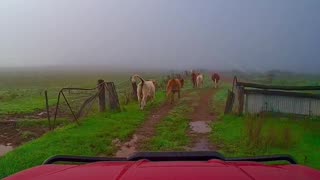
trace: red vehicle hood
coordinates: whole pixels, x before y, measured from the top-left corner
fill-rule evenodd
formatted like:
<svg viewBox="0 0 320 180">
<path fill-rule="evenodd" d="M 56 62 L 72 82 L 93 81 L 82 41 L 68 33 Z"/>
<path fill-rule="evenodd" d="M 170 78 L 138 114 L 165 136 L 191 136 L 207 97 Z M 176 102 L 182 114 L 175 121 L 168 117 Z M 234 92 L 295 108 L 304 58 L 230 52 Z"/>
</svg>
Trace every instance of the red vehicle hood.
<svg viewBox="0 0 320 180">
<path fill-rule="evenodd" d="M 292 180 L 297 179 L 301 180 L 314 179 L 320 179 L 320 171 L 315 170 L 304 166 L 296 165 L 286 165 L 270 166 L 252 162 L 227 162 L 218 160 L 183 162 L 176 161 L 164 162 L 153 162 L 146 160 L 141 160 L 133 162 L 131 161 L 117 162 L 99 162 L 81 165 L 43 165 L 26 170 L 6 178 L 6 180 L 27 180 L 31 179 L 35 180 L 42 179 L 50 180 L 75 179 L 79 180 L 90 179 L 94 180 L 117 179 L 131 180 L 134 179 L 152 179 L 156 180 L 165 179 L 181 179 L 185 180 L 194 179 L 207 179 L 244 180 L 255 179 L 259 180 L 268 179 L 288 179 Z"/>
</svg>

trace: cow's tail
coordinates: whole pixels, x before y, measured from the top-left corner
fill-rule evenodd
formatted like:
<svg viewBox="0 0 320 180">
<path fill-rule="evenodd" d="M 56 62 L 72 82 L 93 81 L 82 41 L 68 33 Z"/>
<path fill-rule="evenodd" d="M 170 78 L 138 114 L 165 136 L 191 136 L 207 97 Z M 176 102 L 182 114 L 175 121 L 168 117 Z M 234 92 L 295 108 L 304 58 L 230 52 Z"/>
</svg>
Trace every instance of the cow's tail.
<svg viewBox="0 0 320 180">
<path fill-rule="evenodd" d="M 141 81 L 141 86 L 143 86 L 145 82 L 145 80 L 141 77 L 138 75 L 136 74 L 132 76 L 131 80 L 134 84 L 136 82 L 136 78 L 140 79 Z"/>
<path fill-rule="evenodd" d="M 140 79 L 141 81 L 141 90 L 139 96 L 142 97 L 142 90 L 144 83 L 145 85 L 145 80 L 141 77 L 139 75 L 135 74 L 136 75 L 133 75 L 131 79 L 132 83 L 136 83 L 136 78 Z"/>
</svg>

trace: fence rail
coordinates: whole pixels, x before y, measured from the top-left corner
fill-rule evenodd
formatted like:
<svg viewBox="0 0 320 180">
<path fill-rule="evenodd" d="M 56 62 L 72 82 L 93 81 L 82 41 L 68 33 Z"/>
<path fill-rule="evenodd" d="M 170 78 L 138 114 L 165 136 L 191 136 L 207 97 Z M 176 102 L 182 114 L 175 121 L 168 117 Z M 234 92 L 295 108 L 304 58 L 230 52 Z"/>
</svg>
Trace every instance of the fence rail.
<svg viewBox="0 0 320 180">
<path fill-rule="evenodd" d="M 228 94 L 228 98 L 225 109 L 225 114 L 235 112 L 239 114 L 247 113 L 250 114 L 255 114 L 263 112 L 272 112 L 290 114 L 294 114 L 312 116 L 320 116 L 320 94 L 316 94 L 307 92 L 299 92 L 302 91 L 315 91 L 320 90 L 320 86 L 281 86 L 258 84 L 254 83 L 242 82 L 238 81 L 237 77 L 234 77 L 233 85 L 232 90 Z"/>
<path fill-rule="evenodd" d="M 316 90 L 320 90 L 320 86 L 288 86 L 270 85 L 259 84 L 253 83 L 241 82 L 237 82 L 236 86 L 242 86 L 248 88 L 266 89 L 280 90 L 293 91 L 303 91 Z"/>
</svg>

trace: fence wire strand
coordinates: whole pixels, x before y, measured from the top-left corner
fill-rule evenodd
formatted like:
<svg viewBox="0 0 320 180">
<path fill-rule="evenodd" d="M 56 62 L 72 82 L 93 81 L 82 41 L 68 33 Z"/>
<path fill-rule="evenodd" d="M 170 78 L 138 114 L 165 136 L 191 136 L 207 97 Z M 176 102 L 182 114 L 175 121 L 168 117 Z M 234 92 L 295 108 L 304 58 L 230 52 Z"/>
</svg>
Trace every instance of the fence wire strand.
<svg viewBox="0 0 320 180">
<path fill-rule="evenodd" d="M 94 103 L 98 100 L 100 90 L 99 89 L 100 85 L 104 85 L 106 93 L 105 94 L 106 102 L 111 102 L 121 104 L 127 104 L 131 101 L 134 100 L 134 96 L 132 86 L 131 77 L 127 78 L 129 79 L 123 81 L 119 81 L 114 83 L 115 89 L 108 89 L 107 82 L 103 82 L 97 85 L 93 88 L 81 88 L 71 87 L 63 88 L 59 91 L 56 106 L 53 110 L 54 116 L 53 128 L 55 128 L 57 118 L 62 118 L 73 119 L 76 123 L 81 118 L 87 116 L 90 112 L 94 112 L 98 111 L 98 103 Z M 168 77 L 175 77 L 169 74 L 168 74 L 164 76 L 145 76 L 145 80 L 153 80 L 157 81 L 158 87 L 157 86 L 158 91 L 165 91 Z M 115 102 L 115 99 L 110 99 L 110 91 L 116 91 L 116 98 L 118 102 Z"/>
</svg>

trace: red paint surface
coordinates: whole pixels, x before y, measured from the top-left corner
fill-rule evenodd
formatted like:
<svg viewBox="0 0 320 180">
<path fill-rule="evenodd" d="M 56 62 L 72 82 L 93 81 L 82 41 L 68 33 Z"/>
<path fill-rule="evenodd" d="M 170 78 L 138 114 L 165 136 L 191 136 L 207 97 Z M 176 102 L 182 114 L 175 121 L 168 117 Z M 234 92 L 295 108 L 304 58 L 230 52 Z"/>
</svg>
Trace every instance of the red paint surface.
<svg viewBox="0 0 320 180">
<path fill-rule="evenodd" d="M 65 179 L 75 179 L 79 180 L 90 179 L 94 180 L 111 179 L 122 179 L 126 180 L 141 179 L 152 179 L 156 180 L 169 179 L 181 179 L 185 180 L 198 179 L 213 179 L 236 180 L 246 180 L 253 179 L 262 180 L 267 179 L 272 180 L 279 179 L 290 180 L 301 179 L 305 180 L 312 179 L 320 179 L 320 171 L 303 166 L 297 165 L 282 165 L 272 166 L 251 162 L 226 162 L 218 160 L 214 160 L 198 162 L 152 162 L 145 160 L 134 162 L 100 162 L 81 165 L 45 165 L 32 168 L 21 172 L 7 178 L 7 180 L 14 180 L 45 179 L 50 180 L 56 179 L 60 180 Z"/>
</svg>

